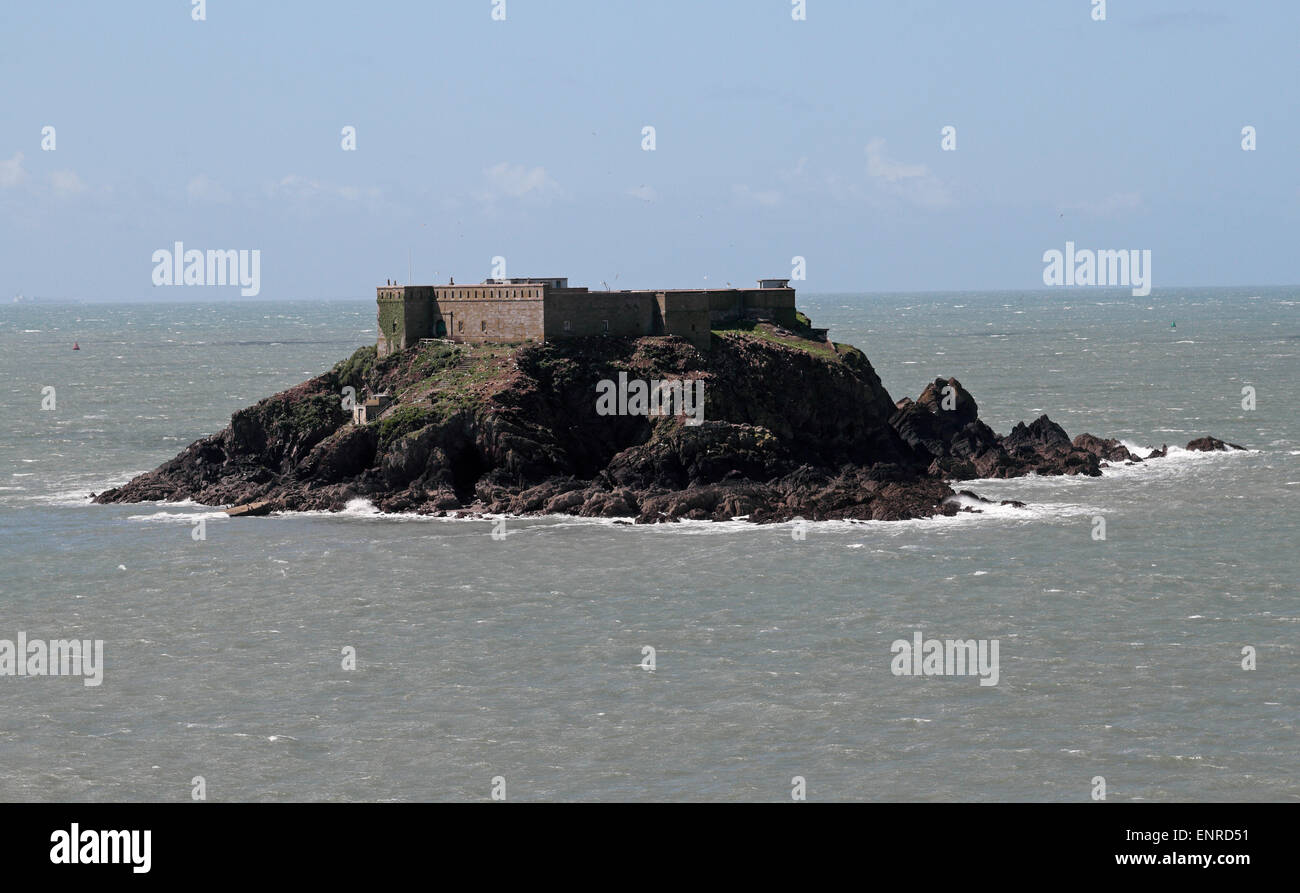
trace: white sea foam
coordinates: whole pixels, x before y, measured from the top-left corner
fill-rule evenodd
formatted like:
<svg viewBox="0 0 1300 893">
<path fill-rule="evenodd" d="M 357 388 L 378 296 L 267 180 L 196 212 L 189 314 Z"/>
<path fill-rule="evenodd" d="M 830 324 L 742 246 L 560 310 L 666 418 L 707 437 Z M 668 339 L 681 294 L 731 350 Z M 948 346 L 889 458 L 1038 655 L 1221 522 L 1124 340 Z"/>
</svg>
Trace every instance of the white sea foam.
<svg viewBox="0 0 1300 893">
<path fill-rule="evenodd" d="M 1259 455 L 1264 451 L 1255 449 L 1216 451 L 1193 451 L 1180 446 L 1169 445 L 1167 456 L 1149 461 L 1152 468 L 1158 465 L 1202 464 L 1227 459 L 1237 459 L 1250 455 Z M 1120 443 L 1133 453 L 1144 458 L 1155 448 L 1151 446 L 1141 446 L 1132 441 L 1121 439 Z M 1148 464 L 1144 461 L 1141 465 L 1129 466 L 1112 464 L 1109 468 L 1103 470 L 1103 475 L 1114 469 L 1137 468 Z"/>
<path fill-rule="evenodd" d="M 354 499 L 341 511 L 316 510 L 285 512 L 284 516 L 324 518 L 352 521 L 411 523 L 487 524 L 501 520 L 513 523 L 515 529 L 506 533 L 518 532 L 519 528 L 557 529 L 602 527 L 631 529 L 668 535 L 716 535 L 743 532 L 769 535 L 776 532 L 787 538 L 797 522 L 791 521 L 772 524 L 755 524 L 742 517 L 721 521 L 685 519 L 673 522 L 636 524 L 633 517 L 585 517 L 562 514 L 536 515 L 514 515 L 499 513 L 477 513 L 461 517 L 382 512 L 366 499 Z M 975 510 L 950 516 L 938 515 L 932 517 L 892 521 L 859 520 L 855 519 L 842 520 L 804 521 L 809 532 L 828 533 L 854 531 L 871 528 L 887 531 L 1010 520 L 1020 522 L 1038 521 L 1099 512 L 1094 507 L 1070 504 L 1047 504 L 1029 505 L 1024 508 L 986 503 L 964 497 L 951 497 L 961 505 Z"/>
<path fill-rule="evenodd" d="M 348 516 L 365 517 L 382 514 L 374 505 L 371 501 L 363 498 L 359 498 L 348 501 L 344 509 L 339 514 L 346 517 Z"/>
<path fill-rule="evenodd" d="M 228 520 L 229 516 L 223 511 L 209 511 L 195 512 L 173 512 L 161 511 L 145 515 L 130 515 L 127 520 L 153 522 L 176 522 L 191 523 L 196 520 L 205 519 L 213 519 Z"/>
<path fill-rule="evenodd" d="M 1011 498 L 1026 502 L 1030 511 L 1038 513 L 1045 504 L 1051 504 L 1045 496 L 1053 492 L 1084 490 L 1099 487 L 1104 479 L 1126 479 L 1150 481 L 1168 480 L 1227 462 L 1239 461 L 1248 456 L 1261 454 L 1261 450 L 1190 451 L 1182 447 L 1169 445 L 1167 456 L 1148 460 L 1144 458 L 1155 448 L 1122 439 L 1120 443 L 1145 460 L 1132 464 L 1113 462 L 1103 468 L 1101 478 L 1084 475 L 1039 475 L 1035 473 L 1008 479 L 990 478 L 948 482 L 956 489 L 968 488 L 988 498 Z M 1061 510 L 1077 509 L 1079 513 L 1104 513 L 1105 509 L 1058 504 Z"/>
<path fill-rule="evenodd" d="M 73 475 L 64 477 L 50 483 L 55 488 L 50 491 L 34 494 L 27 498 L 30 502 L 47 505 L 70 506 L 75 505 L 86 506 L 91 505 L 90 493 L 101 493 L 129 482 L 137 473 L 124 477 L 106 480 L 100 479 L 86 479 Z M 185 503 L 168 503 L 172 505 L 180 505 Z"/>
</svg>

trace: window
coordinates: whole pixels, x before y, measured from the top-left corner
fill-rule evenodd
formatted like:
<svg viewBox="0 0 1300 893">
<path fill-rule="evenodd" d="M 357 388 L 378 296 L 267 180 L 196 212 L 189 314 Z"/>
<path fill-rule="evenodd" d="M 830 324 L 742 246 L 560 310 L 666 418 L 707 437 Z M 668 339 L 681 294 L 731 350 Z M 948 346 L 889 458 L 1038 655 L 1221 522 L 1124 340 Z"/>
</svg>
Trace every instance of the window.
<svg viewBox="0 0 1300 893">
<path fill-rule="evenodd" d="M 464 322 L 465 321 L 461 320 L 458 323 L 458 332 L 463 332 L 464 330 Z"/>
<path fill-rule="evenodd" d="M 602 329 L 604 334 L 608 334 L 610 330 L 609 320 L 603 320 L 602 323 Z"/>
<path fill-rule="evenodd" d="M 486 320 L 481 320 L 481 324 L 480 322 L 482 332 L 486 332 Z"/>
<path fill-rule="evenodd" d="M 568 332 L 572 331 L 572 326 L 571 321 L 565 320 L 563 324 L 563 331 Z"/>
<path fill-rule="evenodd" d="M 393 320 L 391 325 L 392 333 L 396 335 L 397 329 L 397 321 Z"/>
</svg>

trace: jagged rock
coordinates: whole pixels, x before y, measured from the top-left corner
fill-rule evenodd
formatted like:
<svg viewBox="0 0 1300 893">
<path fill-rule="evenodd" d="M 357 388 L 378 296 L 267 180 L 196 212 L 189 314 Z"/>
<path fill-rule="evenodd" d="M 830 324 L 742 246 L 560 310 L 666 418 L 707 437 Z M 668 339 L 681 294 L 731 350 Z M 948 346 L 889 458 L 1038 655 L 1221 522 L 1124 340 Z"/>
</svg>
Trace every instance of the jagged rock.
<svg viewBox="0 0 1300 893">
<path fill-rule="evenodd" d="M 293 476 L 300 480 L 311 480 L 328 483 L 336 483 L 358 475 L 372 464 L 375 456 L 376 438 L 373 430 L 365 426 L 344 426 L 317 444 L 298 467 L 293 470 Z"/>
<path fill-rule="evenodd" d="M 1117 443 L 1082 434 L 1074 442 L 1045 415 L 1001 438 L 978 418 L 978 404 L 955 378 L 935 378 L 916 399 L 893 400 L 865 356 L 850 347 L 800 349 L 741 332 L 717 333 L 707 354 L 675 337 L 567 339 L 516 348 L 506 356 L 479 360 L 444 345 L 406 350 L 376 361 L 373 348 L 365 348 L 327 373 L 235 413 L 228 429 L 196 442 L 157 469 L 94 498 L 97 503 L 180 500 L 236 507 L 264 501 L 284 510 L 340 510 L 355 498 L 369 499 L 380 511 L 456 515 L 559 513 L 654 523 L 681 520 L 894 520 L 952 514 L 960 509 L 946 480 L 1014 477 L 1027 474 L 1100 474 L 1100 459 L 1140 461 Z M 621 375 L 636 379 L 704 381 L 703 424 L 688 424 L 685 416 L 601 415 L 595 407 L 596 383 Z M 352 426 L 338 399 L 344 386 L 396 395 L 395 405 L 378 421 Z"/>
<path fill-rule="evenodd" d="M 1225 442 L 1211 436 L 1201 437 L 1188 443 L 1186 449 L 1190 451 L 1220 451 L 1235 450 L 1244 451 L 1246 448 L 1242 446 Z"/>
<path fill-rule="evenodd" d="M 1022 422 L 1016 424 L 1008 435 L 1003 438 L 1000 445 L 1009 452 L 1024 449 L 1033 451 L 1054 450 L 1069 451 L 1073 446 L 1065 430 L 1046 415 L 1043 415 L 1027 426 Z"/>
<path fill-rule="evenodd" d="M 640 512 L 634 491 L 629 488 L 620 488 L 611 492 L 593 488 L 584 493 L 584 501 L 579 514 L 585 517 L 618 518 L 636 517 Z"/>
<path fill-rule="evenodd" d="M 949 420 L 958 428 L 976 420 L 978 415 L 978 405 L 969 392 L 964 389 L 956 378 L 949 377 L 946 381 L 938 377 L 928 385 L 916 401 L 917 405 L 924 407 L 941 418 Z"/>
<path fill-rule="evenodd" d="M 1115 439 L 1103 439 L 1087 433 L 1078 435 L 1073 441 L 1074 448 L 1083 450 L 1105 460 L 1116 462 L 1141 462 L 1141 458 L 1135 455 Z"/>
<path fill-rule="evenodd" d="M 976 420 L 978 408 L 974 399 L 955 378 L 943 379 L 937 378 L 925 388 L 917 401 L 904 400 L 896 403 L 896 412 L 890 417 L 890 424 L 917 455 L 939 458 L 954 454 L 953 441 L 963 434 L 961 450 L 957 455 L 968 457 L 979 451 L 975 445 L 985 441 L 985 431 L 988 435 L 988 446 L 992 441 L 992 432 Z M 970 425 L 978 426 L 968 431 Z"/>
</svg>

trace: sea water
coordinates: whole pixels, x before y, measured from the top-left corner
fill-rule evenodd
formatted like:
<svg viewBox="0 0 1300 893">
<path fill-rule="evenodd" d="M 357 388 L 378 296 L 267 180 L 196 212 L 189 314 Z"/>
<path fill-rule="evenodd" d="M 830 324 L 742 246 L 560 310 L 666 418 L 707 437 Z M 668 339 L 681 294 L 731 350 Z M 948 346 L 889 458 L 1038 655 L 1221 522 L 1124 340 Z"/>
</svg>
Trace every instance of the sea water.
<svg viewBox="0 0 1300 893">
<path fill-rule="evenodd" d="M 864 349 L 893 397 L 915 396 L 937 376 L 957 376 L 998 432 L 1046 413 L 1067 429 L 1170 450 L 1169 458 L 1086 477 L 964 482 L 982 496 L 1027 503 L 935 520 L 889 523 L 621 525 L 608 520 L 525 518 L 465 521 L 380 515 L 362 500 L 340 514 L 306 513 L 238 520 L 194 503 L 94 506 L 86 497 L 153 468 L 227 423 L 232 412 L 323 371 L 374 337 L 374 302 L 255 301 L 0 306 L 0 638 L 103 641 L 102 684 L 56 675 L 0 675 L 0 800 L 188 801 L 200 787 L 209 800 L 486 800 L 501 778 L 509 800 L 787 800 L 799 776 L 810 800 L 969 801 L 1089 801 L 1103 777 L 1108 800 L 1299 800 L 1300 595 L 1296 588 L 1300 439 L 1294 384 L 1300 369 L 1300 288 L 1158 289 L 1145 298 L 1110 290 L 894 295 L 800 295 L 800 306 L 835 339 Z M 969 676 L 895 675 L 891 642 L 924 638 L 999 641 L 997 685 Z M 1250 447 L 1247 452 L 1192 454 L 1179 448 L 1206 433 Z"/>
</svg>

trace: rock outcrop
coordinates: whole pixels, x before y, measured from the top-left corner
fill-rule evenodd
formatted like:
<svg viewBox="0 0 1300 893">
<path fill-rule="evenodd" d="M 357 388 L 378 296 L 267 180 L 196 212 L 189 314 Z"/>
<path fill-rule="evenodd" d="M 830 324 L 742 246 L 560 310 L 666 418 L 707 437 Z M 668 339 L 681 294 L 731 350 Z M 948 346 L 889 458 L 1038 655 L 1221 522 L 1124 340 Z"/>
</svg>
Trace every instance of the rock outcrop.
<svg viewBox="0 0 1300 893">
<path fill-rule="evenodd" d="M 1100 474 L 1101 462 L 1142 461 L 1117 442 L 1083 434 L 1073 440 L 1045 415 L 1000 437 L 978 418 L 979 405 L 955 378 L 933 380 L 915 400 L 891 398 L 867 358 L 855 349 L 760 326 L 744 331 L 716 332 L 707 353 L 676 337 L 572 339 L 518 347 L 431 344 L 376 360 L 374 347 L 364 348 L 325 374 L 235 413 L 227 429 L 196 442 L 157 469 L 94 498 L 97 503 L 192 500 L 204 504 L 284 510 L 338 510 L 359 497 L 388 512 L 554 514 L 636 519 L 637 523 L 744 518 L 760 523 L 804 519 L 900 520 L 975 510 L 961 505 L 947 481 L 1038 474 Z M 604 414 L 597 410 L 597 382 L 621 380 L 704 382 L 703 420 L 686 415 Z M 395 403 L 377 420 L 355 426 L 341 398 L 347 387 L 361 394 L 391 393 Z"/>
<path fill-rule="evenodd" d="M 1193 440 L 1187 444 L 1186 449 L 1190 451 L 1203 451 L 1207 452 L 1216 451 L 1225 451 L 1232 450 L 1245 451 L 1245 447 L 1223 441 L 1216 438 L 1207 436 Z"/>
</svg>

